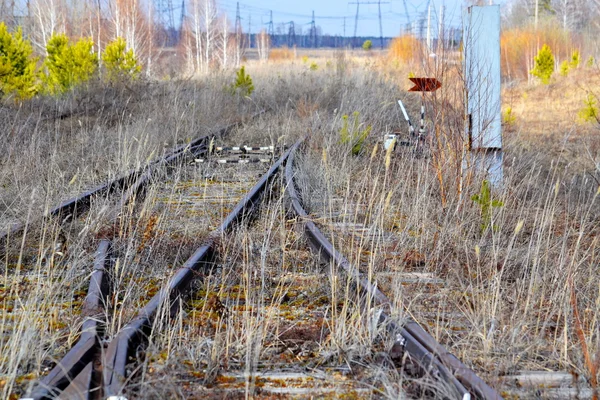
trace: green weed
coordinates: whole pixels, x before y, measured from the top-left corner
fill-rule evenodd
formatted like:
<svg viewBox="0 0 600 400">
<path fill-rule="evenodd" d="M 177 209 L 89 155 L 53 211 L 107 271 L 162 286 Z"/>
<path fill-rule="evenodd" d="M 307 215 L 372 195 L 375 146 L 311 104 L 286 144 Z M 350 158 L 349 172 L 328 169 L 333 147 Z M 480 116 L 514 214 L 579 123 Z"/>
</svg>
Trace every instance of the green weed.
<svg viewBox="0 0 600 400">
<path fill-rule="evenodd" d="M 504 206 L 504 203 L 502 201 L 492 198 L 491 186 L 488 180 L 483 180 L 479 194 L 476 194 L 471 197 L 471 200 L 478 204 L 480 208 L 480 214 L 482 219 L 481 228 L 482 233 L 486 231 L 490 227 L 492 223 L 492 212 L 493 208 L 499 208 Z M 491 227 L 495 230 L 497 229 L 496 225 Z"/>
</svg>

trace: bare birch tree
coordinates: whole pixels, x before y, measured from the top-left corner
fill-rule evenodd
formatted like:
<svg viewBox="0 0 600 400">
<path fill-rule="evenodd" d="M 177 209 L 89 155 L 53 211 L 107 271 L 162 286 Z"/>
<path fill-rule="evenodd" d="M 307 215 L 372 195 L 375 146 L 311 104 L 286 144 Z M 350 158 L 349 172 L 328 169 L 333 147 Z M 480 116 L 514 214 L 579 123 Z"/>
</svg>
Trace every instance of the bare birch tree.
<svg viewBox="0 0 600 400">
<path fill-rule="evenodd" d="M 204 4 L 204 20 L 205 40 L 205 44 L 204 48 L 205 52 L 205 72 L 208 72 L 211 63 L 214 59 L 215 37 L 215 22 L 217 18 L 217 10 L 215 0 L 203 0 Z"/>
<path fill-rule="evenodd" d="M 147 60 L 151 53 L 152 39 L 150 28 L 151 26 L 144 11 L 143 0 L 117 0 L 109 3 L 110 19 L 112 26 L 112 33 L 111 41 L 119 37 L 123 38 L 126 41 L 128 49 L 132 50 L 140 60 Z"/>
<path fill-rule="evenodd" d="M 230 37 L 229 36 L 229 25 L 228 20 L 226 15 L 222 15 L 222 28 L 220 40 L 221 46 L 220 44 L 221 50 L 221 68 L 227 68 L 228 62 L 228 57 L 229 45 L 228 47 Z"/>
<path fill-rule="evenodd" d="M 259 59 L 263 63 L 267 61 L 269 54 L 270 42 L 270 38 L 266 31 L 263 28 L 257 36 L 256 41 Z"/>
<path fill-rule="evenodd" d="M 66 33 L 65 8 L 65 3 L 61 0 L 32 0 L 30 4 L 33 20 L 33 28 L 31 34 L 31 40 L 37 51 L 41 54 L 46 54 L 46 46 L 50 38 L 56 33 Z"/>
<path fill-rule="evenodd" d="M 189 9 L 190 11 L 189 16 L 186 22 L 186 34 L 188 45 L 188 55 L 189 53 L 188 63 L 190 63 L 192 72 L 197 72 L 203 69 L 203 9 L 201 0 L 191 0 L 189 4 Z"/>
</svg>

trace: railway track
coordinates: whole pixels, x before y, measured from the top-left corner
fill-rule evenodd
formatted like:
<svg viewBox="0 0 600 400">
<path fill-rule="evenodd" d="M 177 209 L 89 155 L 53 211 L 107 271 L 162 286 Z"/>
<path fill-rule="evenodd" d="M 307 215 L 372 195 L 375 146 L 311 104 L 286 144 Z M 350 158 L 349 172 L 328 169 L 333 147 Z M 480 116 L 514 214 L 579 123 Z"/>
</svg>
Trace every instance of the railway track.
<svg viewBox="0 0 600 400">
<path fill-rule="evenodd" d="M 164 155 L 156 158 L 140 168 L 128 171 L 116 178 L 92 188 L 76 196 L 69 199 L 50 209 L 41 219 L 57 218 L 62 219 L 72 219 L 76 218 L 89 209 L 92 201 L 97 197 L 108 196 L 116 192 L 124 192 L 122 204 L 126 204 L 134 196 L 144 189 L 154 174 L 162 168 L 172 165 L 187 156 L 206 156 L 211 138 L 224 136 L 242 122 L 234 122 L 208 135 L 199 137 L 188 143 L 175 147 Z M 14 223 L 7 229 L 0 232 L 0 244 L 16 236 L 26 228 L 27 223 Z M 264 110 L 254 114 L 251 119 L 263 114 Z"/>
<path fill-rule="evenodd" d="M 3 365 L 16 356 L 12 353 L 19 350 L 15 341 L 29 325 L 33 328 L 36 335 L 48 330 L 49 340 L 55 343 L 58 350 L 65 345 L 70 348 L 80 329 L 71 330 L 72 334 L 64 335 L 65 327 L 77 322 L 79 313 L 89 314 L 91 308 L 83 304 L 85 295 L 78 287 L 86 270 L 72 265 L 74 256 L 82 267 L 94 262 L 87 255 L 95 252 L 90 246 L 106 236 L 114 236 L 119 224 L 129 217 L 128 224 L 132 224 L 131 218 L 136 213 L 134 205 L 140 203 L 146 190 L 160 179 L 168 169 L 177 169 L 185 162 L 193 162 L 194 157 L 207 155 L 211 140 L 220 140 L 242 122 L 238 121 L 169 151 L 164 156 L 157 158 L 138 170 L 132 170 L 115 179 L 84 192 L 54 207 L 41 217 L 27 217 L 28 223 L 15 225 L 0 236 L 0 254 L 3 258 L 3 279 L 0 285 L 0 327 L 5 340 L 1 342 L 4 350 L 0 362 Z M 57 283 L 61 288 L 61 292 L 49 292 L 59 309 L 47 310 L 48 304 L 35 302 L 31 287 L 54 287 Z M 17 382 L 25 383 L 36 377 L 34 373 L 24 373 L 3 368 L 3 373 L 17 375 Z M 7 379 L 0 378 L 0 389 L 6 390 Z M 116 210 L 111 214 L 102 216 L 108 208 Z M 51 319 L 48 323 L 38 318 L 42 315 Z M 74 248 L 80 255 L 68 254 Z M 253 114 L 252 119 L 264 112 Z M 66 319 L 62 318 L 66 314 L 72 314 Z M 56 339 L 49 338 L 60 333 Z M 69 309 L 77 310 L 74 315 Z M 26 322 L 27 317 L 34 319 Z M 107 225 L 101 228 L 98 224 Z"/>
<path fill-rule="evenodd" d="M 304 209 L 294 178 L 294 160 L 300 141 L 274 163 L 264 175 L 259 174 L 262 164 L 227 163 L 218 169 L 206 159 L 196 159 L 194 165 L 179 169 L 148 189 L 152 202 L 136 212 L 148 225 L 157 224 L 154 216 L 162 214 L 161 235 L 187 239 L 200 236 L 203 242 L 178 269 L 152 267 L 158 271 L 140 270 L 136 273 L 154 282 L 153 287 L 121 310 L 127 323 L 115 324 L 116 314 L 111 312 L 123 281 L 115 279 L 119 260 L 125 258 L 119 238 L 103 239 L 97 249 L 87 295 L 82 305 L 84 319 L 78 341 L 67 354 L 29 394 L 27 398 L 86 398 L 150 397 L 147 383 L 175 374 L 181 384 L 160 396 L 215 398 L 251 393 L 258 398 L 274 395 L 295 398 L 344 394 L 362 398 L 383 395 L 382 391 L 373 389 L 376 379 L 371 368 L 363 368 L 357 379 L 357 367 L 351 368 L 342 360 L 323 359 L 318 350 L 331 341 L 342 327 L 333 322 L 332 316 L 341 309 L 350 308 L 378 326 L 370 326 L 386 356 L 395 366 L 428 381 L 442 397 L 496 399 L 500 395 L 453 356 L 411 319 L 401 323 L 392 317 L 393 305 L 374 283 L 361 273 L 327 240 Z M 187 356 L 176 368 L 169 361 L 172 344 L 161 342 L 160 331 L 169 332 L 171 324 L 178 324 L 179 348 L 193 349 L 199 340 L 213 352 L 198 358 Z M 285 202 L 281 194 L 285 186 L 287 200 L 298 219 L 288 219 L 282 210 Z M 352 298 L 335 299 L 337 286 L 351 287 Z M 142 254 L 149 243 L 146 229 L 135 251 Z M 330 280 L 319 279 L 323 262 L 332 267 Z M 123 198 L 133 204 L 138 191 L 134 183 Z M 233 227 L 251 220 L 256 220 L 253 230 Z M 149 181 L 153 175 L 149 167 L 136 183 Z M 266 207 L 259 198 L 268 198 L 277 206 Z M 305 239 L 320 256 L 315 258 L 307 247 Z M 285 166 L 284 179 L 275 176 Z M 289 363 L 300 363 L 302 368 L 291 368 Z M 218 341 L 228 343 L 216 350 Z M 227 215 L 218 226 L 214 223 Z M 141 254 L 133 256 L 140 263 Z M 130 282 L 143 283 L 131 277 Z M 181 226 L 194 227 L 182 231 Z M 281 241 L 273 239 L 279 234 Z"/>
<path fill-rule="evenodd" d="M 185 262 L 153 296 L 146 293 L 149 300 L 134 313 L 134 317 L 114 334 L 106 347 L 102 346 L 101 340 L 106 334 L 111 321 L 106 321 L 106 312 L 116 289 L 114 275 L 106 273 L 115 265 L 111 260 L 110 241 L 102 240 L 97 251 L 96 260 L 88 291 L 83 307 L 83 314 L 87 316 L 83 323 L 80 338 L 76 344 L 31 393 L 29 398 L 42 399 L 58 396 L 91 398 L 115 396 L 122 392 L 128 376 L 127 365 L 130 357 L 148 334 L 156 317 L 167 310 L 168 314 L 175 312 L 179 299 L 192 280 L 198 277 L 214 257 L 215 250 L 222 236 L 243 220 L 247 220 L 290 152 L 286 152 L 248 191 L 248 183 L 255 182 L 256 169 L 237 171 L 245 187 L 236 186 L 234 194 L 230 189 L 230 183 L 216 177 L 213 170 L 209 177 L 205 168 L 200 171 L 195 166 L 176 171 L 176 182 L 166 182 L 155 189 L 154 200 L 149 213 L 168 207 L 178 208 L 186 214 L 192 214 L 191 221 L 200 227 L 184 233 L 177 231 L 177 223 L 167 223 L 162 227 L 172 235 L 199 235 L 222 217 L 198 212 L 197 208 L 217 209 L 221 211 L 232 209 L 219 225 L 204 237 L 203 242 Z M 128 191 L 120 202 L 128 198 L 131 203 L 137 192 L 136 185 L 150 179 L 150 167 Z M 236 195 L 244 197 L 238 203 L 232 202 Z M 211 188 L 208 181 L 221 183 Z M 189 198 L 200 198 L 201 201 L 190 201 Z M 172 209 L 168 216 L 176 214 Z M 189 201 L 192 207 L 185 207 Z M 106 275 L 113 275 L 111 280 Z M 195 213 L 201 214 L 194 218 Z"/>
<path fill-rule="evenodd" d="M 286 181 L 291 204 L 298 217 L 302 219 L 305 231 L 314 248 L 318 250 L 325 259 L 342 272 L 363 299 L 366 307 L 378 307 L 378 323 L 384 326 L 389 333 L 394 339 L 390 352 L 392 358 L 396 361 L 406 362 L 403 357 L 408 357 L 409 362 L 413 362 L 422 374 L 429 375 L 448 384 L 454 396 L 464 399 L 468 399 L 472 397 L 484 399 L 501 399 L 499 394 L 441 345 L 415 321 L 408 319 L 401 325 L 390 317 L 390 313 L 393 308 L 393 302 L 378 288 L 376 283 L 366 274 L 362 273 L 345 258 L 319 229 L 302 205 L 302 198 L 294 181 L 294 164 L 295 154 L 293 153 L 286 167 Z"/>
</svg>

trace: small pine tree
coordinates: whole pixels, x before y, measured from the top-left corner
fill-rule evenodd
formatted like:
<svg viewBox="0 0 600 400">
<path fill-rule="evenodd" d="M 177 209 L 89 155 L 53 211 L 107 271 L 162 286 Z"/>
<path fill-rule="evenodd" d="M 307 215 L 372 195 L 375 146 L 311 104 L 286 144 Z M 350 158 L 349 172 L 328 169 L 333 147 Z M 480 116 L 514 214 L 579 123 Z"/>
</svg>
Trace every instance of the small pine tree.
<svg viewBox="0 0 600 400">
<path fill-rule="evenodd" d="M 93 42 L 91 38 L 84 38 L 71 45 L 67 36 L 63 34 L 54 34 L 47 43 L 46 50 L 48 55 L 44 63 L 46 70 L 46 74 L 42 77 L 46 85 L 45 90 L 51 94 L 56 94 L 63 93 L 75 86 L 88 81 L 93 75 L 97 68 L 97 59 L 92 50 L 93 46 Z"/>
<path fill-rule="evenodd" d="M 370 124 L 363 129 L 362 130 L 359 116 L 359 112 L 355 111 L 353 114 L 354 119 L 351 127 L 350 125 L 348 115 L 342 115 L 342 126 L 340 130 L 340 143 L 346 145 L 351 144 L 351 151 L 352 155 L 359 155 L 362 151 L 364 142 L 372 130 Z"/>
<path fill-rule="evenodd" d="M 564 60 L 560 65 L 560 75 L 565 77 L 567 76 L 570 69 L 570 63 L 566 60 Z"/>
<path fill-rule="evenodd" d="M 572 54 L 570 63 L 569 64 L 570 68 L 574 68 L 573 69 L 578 67 L 580 63 L 580 54 L 578 50 L 574 50 Z"/>
<path fill-rule="evenodd" d="M 588 122 L 596 122 L 600 121 L 600 114 L 597 105 L 597 100 L 595 96 L 589 93 L 584 101 L 584 108 L 579 111 L 579 116 L 583 121 Z"/>
<path fill-rule="evenodd" d="M 371 50 L 372 48 L 372 41 L 370 40 L 365 40 L 365 41 L 362 46 L 363 49 L 367 51 Z"/>
<path fill-rule="evenodd" d="M 236 79 L 229 88 L 229 90 L 232 94 L 239 93 L 243 96 L 247 97 L 251 95 L 254 90 L 254 87 L 252 79 L 249 74 L 245 74 L 245 67 L 241 65 L 241 67 L 236 74 Z"/>
<path fill-rule="evenodd" d="M 532 75 L 537 77 L 541 80 L 543 84 L 550 84 L 550 79 L 554 71 L 554 57 L 552 51 L 548 45 L 544 44 L 538 53 L 534 60 L 535 62 L 535 66 L 530 72 Z"/>
<path fill-rule="evenodd" d="M 516 118 L 514 114 L 513 113 L 512 107 L 508 106 L 503 114 L 503 121 L 505 125 L 511 126 L 515 124 L 516 122 Z"/>
<path fill-rule="evenodd" d="M 593 56 L 590 56 L 587 61 L 586 64 L 587 67 L 590 68 L 594 66 L 595 62 L 595 60 Z"/>
<path fill-rule="evenodd" d="M 22 99 L 32 97 L 37 91 L 36 76 L 35 72 L 37 59 L 31 57 L 33 50 L 31 45 L 28 41 L 23 39 L 22 32 L 20 28 L 12 34 L 9 33 L 5 24 L 0 21 L 0 97 L 4 97 L 11 94 L 15 94 Z"/>
<path fill-rule="evenodd" d="M 141 67 L 138 62 L 132 49 L 126 51 L 126 41 L 119 37 L 107 45 L 102 56 L 103 65 L 106 73 L 105 77 L 109 81 L 114 82 L 126 79 L 136 79 L 141 71 Z"/>
</svg>

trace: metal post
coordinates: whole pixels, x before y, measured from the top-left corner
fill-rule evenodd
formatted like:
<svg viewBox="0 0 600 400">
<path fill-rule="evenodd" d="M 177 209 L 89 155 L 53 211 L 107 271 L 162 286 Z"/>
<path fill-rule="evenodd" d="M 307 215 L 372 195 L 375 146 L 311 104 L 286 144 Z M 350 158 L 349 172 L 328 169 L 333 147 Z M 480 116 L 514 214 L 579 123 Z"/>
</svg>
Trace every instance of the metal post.
<svg viewBox="0 0 600 400">
<path fill-rule="evenodd" d="M 400 106 L 405 119 L 409 126 L 409 136 L 411 137 L 415 137 L 415 130 L 413 125 L 409 117 L 403 104 L 401 100 L 398 100 L 398 103 Z"/>
<path fill-rule="evenodd" d="M 463 38 L 464 46 L 465 99 L 467 107 L 467 111 L 465 131 L 472 156 L 472 165 L 477 169 L 485 171 L 492 186 L 499 186 L 503 180 L 502 161 L 501 102 L 500 51 L 500 9 L 498 5 L 491 6 L 472 6 L 466 9 L 464 13 Z"/>
</svg>

